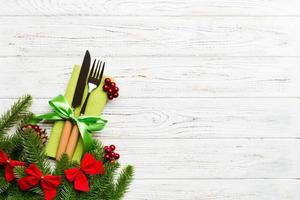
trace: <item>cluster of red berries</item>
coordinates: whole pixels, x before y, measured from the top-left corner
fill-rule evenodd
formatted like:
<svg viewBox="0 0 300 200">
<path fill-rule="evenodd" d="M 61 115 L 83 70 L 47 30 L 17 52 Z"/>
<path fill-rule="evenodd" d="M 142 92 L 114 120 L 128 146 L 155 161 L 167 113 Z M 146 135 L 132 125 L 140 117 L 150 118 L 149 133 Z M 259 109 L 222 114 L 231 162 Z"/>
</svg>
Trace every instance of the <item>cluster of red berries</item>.
<svg viewBox="0 0 300 200">
<path fill-rule="evenodd" d="M 111 79 L 110 78 L 106 78 L 105 81 L 105 82 L 103 86 L 103 90 L 106 92 L 107 92 L 108 99 L 111 100 L 114 98 L 117 98 L 119 95 L 119 88 L 117 87 L 115 82 L 111 81 Z"/>
<path fill-rule="evenodd" d="M 109 145 L 111 146 L 106 146 L 104 147 L 105 155 L 104 157 L 106 161 L 114 162 L 114 161 L 119 159 L 120 157 L 120 155 L 119 154 L 114 152 L 115 148 L 116 149 L 115 145 Z"/>
</svg>

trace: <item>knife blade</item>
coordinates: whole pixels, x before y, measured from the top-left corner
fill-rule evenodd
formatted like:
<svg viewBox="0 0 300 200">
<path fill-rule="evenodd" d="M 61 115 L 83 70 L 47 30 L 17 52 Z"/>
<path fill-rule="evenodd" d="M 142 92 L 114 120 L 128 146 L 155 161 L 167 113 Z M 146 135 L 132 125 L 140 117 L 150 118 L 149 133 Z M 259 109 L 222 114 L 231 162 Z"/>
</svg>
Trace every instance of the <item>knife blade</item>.
<svg viewBox="0 0 300 200">
<path fill-rule="evenodd" d="M 75 91 L 72 102 L 72 107 L 75 108 L 81 105 L 82 99 L 84 92 L 85 87 L 87 78 L 89 72 L 91 60 L 91 57 L 89 51 L 87 50 L 84 57 L 82 65 L 80 71 L 76 86 Z"/>
</svg>

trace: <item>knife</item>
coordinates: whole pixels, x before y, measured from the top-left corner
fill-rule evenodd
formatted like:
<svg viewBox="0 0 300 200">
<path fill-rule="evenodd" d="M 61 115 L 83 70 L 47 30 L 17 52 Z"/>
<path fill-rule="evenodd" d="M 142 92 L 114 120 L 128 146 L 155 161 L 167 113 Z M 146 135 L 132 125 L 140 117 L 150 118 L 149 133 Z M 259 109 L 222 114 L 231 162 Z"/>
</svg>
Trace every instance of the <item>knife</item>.
<svg viewBox="0 0 300 200">
<path fill-rule="evenodd" d="M 86 84 L 87 77 L 89 72 L 91 60 L 91 57 L 89 51 L 87 50 L 84 57 L 82 65 L 80 71 L 76 86 L 75 91 L 72 102 L 72 107 L 75 111 L 75 108 L 81 105 L 82 99 L 84 92 Z M 68 120 L 66 121 L 65 122 L 64 127 L 61 135 L 59 147 L 58 147 L 56 156 L 56 160 L 59 160 L 65 151 L 71 134 L 72 126 L 72 122 Z"/>
</svg>

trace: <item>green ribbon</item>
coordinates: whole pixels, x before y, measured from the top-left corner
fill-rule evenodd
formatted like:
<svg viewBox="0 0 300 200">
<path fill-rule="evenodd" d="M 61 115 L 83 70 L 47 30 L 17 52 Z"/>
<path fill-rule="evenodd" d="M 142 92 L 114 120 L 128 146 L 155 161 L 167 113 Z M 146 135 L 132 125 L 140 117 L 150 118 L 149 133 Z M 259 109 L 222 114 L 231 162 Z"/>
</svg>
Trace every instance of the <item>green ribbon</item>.
<svg viewBox="0 0 300 200">
<path fill-rule="evenodd" d="M 35 124 L 39 122 L 44 120 L 53 122 L 54 121 L 62 121 L 69 120 L 76 124 L 77 124 L 79 131 L 83 141 L 85 151 L 88 151 L 92 149 L 94 144 L 91 134 L 93 132 L 102 130 L 105 126 L 107 122 L 107 120 L 103 119 L 99 116 L 83 116 L 75 117 L 73 111 L 71 107 L 68 103 L 66 99 L 63 95 L 58 95 L 58 96 L 49 101 L 49 105 L 53 108 L 53 112 L 44 114 L 42 115 L 35 116 L 30 122 L 30 123 Z"/>
</svg>

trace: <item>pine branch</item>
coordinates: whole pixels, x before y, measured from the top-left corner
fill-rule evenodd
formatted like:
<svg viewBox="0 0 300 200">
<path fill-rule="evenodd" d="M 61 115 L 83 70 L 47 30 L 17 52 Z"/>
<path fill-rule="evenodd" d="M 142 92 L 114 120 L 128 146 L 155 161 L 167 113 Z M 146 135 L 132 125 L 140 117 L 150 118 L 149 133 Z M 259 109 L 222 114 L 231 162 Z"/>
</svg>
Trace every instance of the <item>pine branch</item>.
<svg viewBox="0 0 300 200">
<path fill-rule="evenodd" d="M 63 200 L 69 200 L 80 199 L 78 198 L 77 197 L 77 193 L 74 189 L 72 185 L 65 180 L 63 180 L 58 190 L 56 199 Z"/>
<path fill-rule="evenodd" d="M 9 188 L 10 184 L 11 183 L 8 183 L 4 177 L 0 177 L 0 193 L 3 193 L 4 192 Z"/>
<path fill-rule="evenodd" d="M 45 154 L 43 146 L 38 136 L 32 129 L 29 129 L 24 131 L 23 137 L 24 155 L 25 153 L 24 158 L 27 163 L 35 163 L 41 171 L 45 174 L 50 174 L 51 172 L 50 164 Z"/>
<path fill-rule="evenodd" d="M 99 199 L 104 200 L 115 200 L 113 199 L 114 189 L 114 178 L 120 165 L 119 163 L 111 164 L 106 162 L 105 167 L 105 173 L 104 175 L 100 175 L 92 176 L 90 179 L 90 192 L 81 196 L 82 199 L 97 200 Z"/>
<path fill-rule="evenodd" d="M 124 194 L 128 191 L 130 183 L 131 183 L 133 178 L 134 172 L 134 168 L 130 165 L 126 167 L 126 168 L 122 170 L 119 176 L 115 185 L 114 195 L 114 199 L 119 199 L 123 198 Z"/>
<path fill-rule="evenodd" d="M 103 146 L 101 142 L 97 140 L 92 141 L 94 142 L 93 146 L 94 146 L 93 150 L 89 152 L 95 157 L 96 160 L 102 160 L 104 158 L 104 154 L 105 154 Z"/>
<path fill-rule="evenodd" d="M 5 152 L 8 154 L 11 154 L 14 150 L 19 149 L 20 149 L 20 148 L 22 144 L 22 137 L 19 135 L 15 134 L 11 136 L 8 136 L 0 137 L 0 148 Z"/>
<path fill-rule="evenodd" d="M 14 176 L 18 179 L 20 179 L 24 177 L 25 175 L 26 177 L 25 168 L 24 166 L 16 166 L 16 168 L 15 166 L 13 170 L 14 172 Z"/>
<path fill-rule="evenodd" d="M 19 188 L 19 187 L 16 182 L 13 182 L 9 188 L 10 189 L 6 192 L 7 194 L 7 198 L 6 196 L 5 200 L 42 200 L 43 198 L 42 196 L 34 194 L 33 192 L 29 191 L 21 191 Z"/>
<path fill-rule="evenodd" d="M 28 113 L 27 109 L 29 108 L 31 104 L 32 98 L 30 95 L 24 95 L 23 97 L 19 98 L 19 100 L 11 106 L 10 110 L 9 110 L 1 116 L 0 121 L 0 136 L 2 136 L 8 132 L 16 123 L 23 119 Z"/>
<path fill-rule="evenodd" d="M 31 188 L 29 191 L 34 193 L 40 196 L 44 196 L 44 194 L 41 188 L 39 187 L 33 187 L 35 188 Z"/>
<path fill-rule="evenodd" d="M 34 115 L 32 112 L 28 111 L 23 117 L 20 121 L 20 124 L 18 128 L 18 132 L 21 132 L 21 129 L 23 126 L 28 124 L 30 120 L 33 120 L 31 119 L 35 116 Z"/>
<path fill-rule="evenodd" d="M 14 145 L 12 141 L 12 138 L 10 137 L 0 137 L 0 148 L 5 152 L 8 154 L 14 149 Z"/>
<path fill-rule="evenodd" d="M 56 175 L 63 176 L 64 176 L 64 171 L 67 169 L 74 167 L 79 167 L 79 164 L 77 162 L 71 161 L 69 160 L 68 155 L 64 153 L 59 161 L 57 161 L 57 162 L 54 174 Z"/>
</svg>

